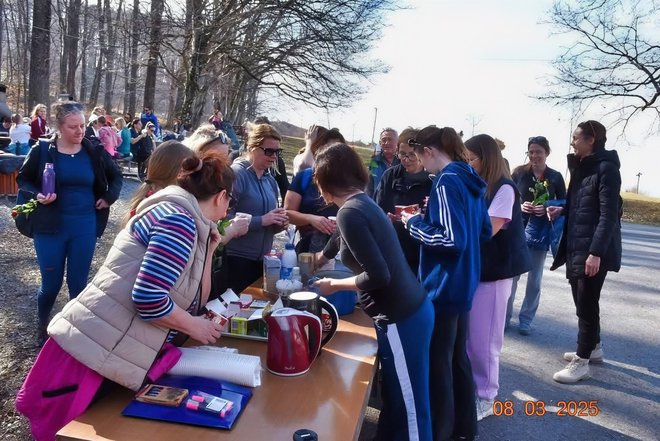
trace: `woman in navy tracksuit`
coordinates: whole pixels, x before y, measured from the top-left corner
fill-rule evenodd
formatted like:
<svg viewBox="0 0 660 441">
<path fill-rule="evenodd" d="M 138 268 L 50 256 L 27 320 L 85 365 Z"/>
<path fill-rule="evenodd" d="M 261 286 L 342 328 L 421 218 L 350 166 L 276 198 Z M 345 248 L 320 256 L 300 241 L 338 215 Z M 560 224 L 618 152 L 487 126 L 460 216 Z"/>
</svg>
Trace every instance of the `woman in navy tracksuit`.
<svg viewBox="0 0 660 441">
<path fill-rule="evenodd" d="M 325 201 L 338 205 L 337 223 L 340 239 L 341 261 L 357 275 L 342 279 L 325 278 L 316 282 L 321 294 L 327 295 L 340 290 L 355 290 L 359 292 L 360 306 L 374 321 L 378 343 L 378 355 L 381 366 L 383 403 L 375 439 L 381 441 L 427 441 L 432 439 L 431 416 L 429 402 L 429 371 L 430 343 L 433 326 L 433 308 L 424 290 L 407 264 L 399 242 L 391 239 L 396 235 L 392 223 L 374 201 L 363 192 L 370 176 L 356 152 L 346 144 L 336 143 L 320 151 L 316 157 L 315 180 Z"/>
<path fill-rule="evenodd" d="M 473 439 L 476 435 L 476 418 L 474 386 L 470 362 L 466 352 L 467 319 L 480 275 L 480 241 L 491 237 L 491 226 L 485 203 L 486 184 L 466 162 L 465 146 L 453 128 L 429 126 L 423 129 L 409 142 L 429 173 L 435 174 L 426 213 L 413 215 L 403 214 L 402 218 L 411 236 L 422 244 L 419 276 L 435 308 L 435 324 L 431 341 L 430 388 L 434 440 Z"/>
</svg>

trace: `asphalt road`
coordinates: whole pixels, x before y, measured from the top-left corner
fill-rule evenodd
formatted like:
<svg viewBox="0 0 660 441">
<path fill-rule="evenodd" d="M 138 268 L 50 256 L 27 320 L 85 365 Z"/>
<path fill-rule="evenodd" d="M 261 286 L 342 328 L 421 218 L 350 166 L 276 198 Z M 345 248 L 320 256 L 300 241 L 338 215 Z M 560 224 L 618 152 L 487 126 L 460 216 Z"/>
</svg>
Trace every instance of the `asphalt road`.
<svg viewBox="0 0 660 441">
<path fill-rule="evenodd" d="M 605 355 L 605 363 L 591 366 L 592 378 L 573 385 L 563 385 L 552 381 L 552 375 L 566 364 L 561 358 L 563 352 L 576 350 L 577 319 L 564 267 L 552 272 L 548 271 L 552 259 L 547 258 L 540 305 L 531 335 L 522 337 L 517 331 L 517 314 L 522 303 L 526 277 L 521 278 L 515 304 L 513 326 L 505 335 L 500 372 L 500 393 L 498 397 L 510 415 L 490 416 L 479 423 L 479 441 L 505 440 L 660 440 L 660 227 L 623 224 L 623 263 L 620 273 L 608 273 L 601 296 L 601 334 Z M 542 416 L 534 415 L 542 404 L 547 412 Z M 559 413 L 574 414 L 576 410 L 585 416 L 560 416 Z"/>
</svg>

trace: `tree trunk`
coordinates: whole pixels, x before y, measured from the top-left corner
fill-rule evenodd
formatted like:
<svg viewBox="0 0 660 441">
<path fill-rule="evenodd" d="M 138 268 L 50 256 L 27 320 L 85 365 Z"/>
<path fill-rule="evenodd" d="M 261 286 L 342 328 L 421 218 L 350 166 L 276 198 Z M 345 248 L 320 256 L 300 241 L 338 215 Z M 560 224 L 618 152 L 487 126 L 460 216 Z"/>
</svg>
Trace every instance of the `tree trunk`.
<svg viewBox="0 0 660 441">
<path fill-rule="evenodd" d="M 105 77 L 104 106 L 107 112 L 111 112 L 112 106 L 113 79 L 114 73 L 114 51 L 113 49 L 116 42 L 114 36 L 110 3 L 110 0 L 104 0 L 104 12 L 103 10 L 107 39 L 105 39 L 103 49 L 105 53 L 104 57 L 105 63 Z"/>
<path fill-rule="evenodd" d="M 132 28 L 130 46 L 130 73 L 128 95 L 128 112 L 134 116 L 136 112 L 136 93 L 138 69 L 138 38 L 140 21 L 139 23 L 140 15 L 139 10 L 140 0 L 134 0 L 132 15 Z"/>
<path fill-rule="evenodd" d="M 81 0 L 69 0 L 69 7 L 67 11 L 67 34 L 64 40 L 67 56 L 66 62 L 67 64 L 66 89 L 67 93 L 74 95 L 75 93 L 75 81 L 78 58 L 78 42 L 80 34 L 80 22 Z"/>
<path fill-rule="evenodd" d="M 51 5 L 49 0 L 34 0 L 33 6 L 32 29 L 30 61 L 29 88 L 29 95 L 28 99 L 29 109 L 40 103 L 49 104 L 49 89 L 48 89 L 50 73 L 50 37 Z"/>
<path fill-rule="evenodd" d="M 4 31 L 4 14 L 5 8 L 4 1 L 0 0 L 0 69 L 2 66 L 2 62 L 3 44 L 3 40 L 2 35 Z"/>
<path fill-rule="evenodd" d="M 66 89 L 67 68 L 68 68 L 67 60 L 68 54 L 68 48 L 66 44 L 66 40 L 68 32 L 67 25 L 67 15 L 70 15 L 70 11 L 68 11 L 67 2 L 66 0 L 57 0 L 57 9 L 56 14 L 59 26 L 59 40 L 60 44 L 59 61 L 59 67 L 58 90 L 59 93 L 64 93 Z"/>
<path fill-rule="evenodd" d="M 81 63 L 81 81 L 80 92 L 79 96 L 78 101 L 82 103 L 86 101 L 87 87 L 87 43 L 83 42 L 82 46 Z M 88 0 L 85 0 L 84 8 L 83 37 L 89 37 L 89 31 L 88 26 L 89 22 L 88 17 L 89 13 L 88 4 Z"/>
<path fill-rule="evenodd" d="M 97 52 L 97 57 L 95 65 L 95 71 L 88 104 L 90 108 L 97 105 L 104 65 L 105 30 L 105 21 L 100 0 L 96 6 L 96 17 L 99 23 L 98 31 L 99 49 Z"/>
<path fill-rule="evenodd" d="M 203 104 L 200 96 L 203 92 L 200 86 L 200 76 L 207 62 L 207 58 L 206 54 L 208 43 L 209 33 L 205 31 L 202 13 L 202 0 L 192 0 L 190 3 L 192 14 L 192 33 L 189 66 L 185 81 L 184 95 L 178 116 L 181 121 L 189 121 L 194 127 L 199 123 L 203 109 Z"/>
<path fill-rule="evenodd" d="M 160 41 L 162 32 L 161 31 L 162 15 L 164 4 L 164 0 L 151 0 L 150 25 L 149 58 L 148 56 L 143 103 L 143 107 L 149 107 L 153 110 L 155 98 L 155 91 Z"/>
</svg>

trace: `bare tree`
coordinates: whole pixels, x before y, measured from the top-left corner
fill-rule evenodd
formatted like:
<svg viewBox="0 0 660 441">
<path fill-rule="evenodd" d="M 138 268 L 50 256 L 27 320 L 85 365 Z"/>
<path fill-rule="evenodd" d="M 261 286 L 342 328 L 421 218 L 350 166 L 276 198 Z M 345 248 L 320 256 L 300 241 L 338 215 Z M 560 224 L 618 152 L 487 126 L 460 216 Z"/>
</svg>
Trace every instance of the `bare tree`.
<svg viewBox="0 0 660 441">
<path fill-rule="evenodd" d="M 67 66 L 66 89 L 69 94 L 75 94 L 76 72 L 79 60 L 78 47 L 79 49 L 80 26 L 81 0 L 69 0 L 69 6 L 67 12 L 67 32 L 64 41 L 65 46 L 67 49 L 67 56 L 66 58 Z"/>
<path fill-rule="evenodd" d="M 31 108 L 38 103 L 49 103 L 50 51 L 51 0 L 33 0 L 32 29 L 30 57 L 28 107 Z"/>
<path fill-rule="evenodd" d="M 80 90 L 78 100 L 81 102 L 85 102 L 87 93 L 87 57 L 90 33 L 90 28 L 89 9 L 88 0 L 85 0 L 83 11 L 83 40 L 81 58 Z"/>
<path fill-rule="evenodd" d="M 608 102 L 612 104 L 619 123 L 623 123 L 624 132 L 630 119 L 649 109 L 654 115 L 657 128 L 660 120 L 659 98 L 660 94 L 660 40 L 656 31 L 660 8 L 660 3 L 653 0 L 577 0 L 570 4 L 557 0 L 551 11 L 550 23 L 554 25 L 558 33 L 572 35 L 577 39 L 554 62 L 556 72 L 549 92 L 539 98 L 562 104 L 570 102 L 577 103 L 584 108 L 597 101 Z"/>
<path fill-rule="evenodd" d="M 147 65 L 144 91 L 143 106 L 153 108 L 155 95 L 157 69 L 159 57 L 159 50 L 162 32 L 161 27 L 164 4 L 164 0 L 151 0 L 150 26 L 149 57 L 147 61 Z"/>
<path fill-rule="evenodd" d="M 110 0 L 104 0 L 104 10 L 103 12 L 107 38 L 105 40 L 103 49 L 105 53 L 104 55 L 105 65 L 105 84 L 103 105 L 107 112 L 112 111 L 112 89 L 114 69 L 114 54 L 115 36 L 114 27 L 112 21 L 112 12 L 110 4 Z M 121 9 L 121 1 L 119 7 Z"/>
<path fill-rule="evenodd" d="M 135 116 L 136 108 L 136 96 L 138 76 L 138 47 L 140 23 L 140 14 L 139 10 L 140 0 L 134 0 L 133 4 L 131 25 L 130 42 L 130 48 L 129 52 L 130 56 L 130 69 L 128 83 L 128 108 L 123 110 Z"/>
</svg>

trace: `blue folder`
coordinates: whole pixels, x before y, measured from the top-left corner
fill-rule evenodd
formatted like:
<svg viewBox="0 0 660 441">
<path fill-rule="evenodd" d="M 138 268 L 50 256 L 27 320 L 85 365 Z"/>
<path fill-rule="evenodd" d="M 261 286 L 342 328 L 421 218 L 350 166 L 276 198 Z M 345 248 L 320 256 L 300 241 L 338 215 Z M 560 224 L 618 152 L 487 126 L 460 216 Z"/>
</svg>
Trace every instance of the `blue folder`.
<svg viewBox="0 0 660 441">
<path fill-rule="evenodd" d="M 134 400 L 122 411 L 122 415 L 126 416 L 192 425 L 225 429 L 231 429 L 252 396 L 252 389 L 228 382 L 199 377 L 166 375 L 159 379 L 156 384 L 188 389 L 190 393 L 194 390 L 199 390 L 233 402 L 233 408 L 223 417 L 210 414 L 206 412 L 186 409 L 186 400 L 176 407 L 141 402 Z"/>
</svg>

